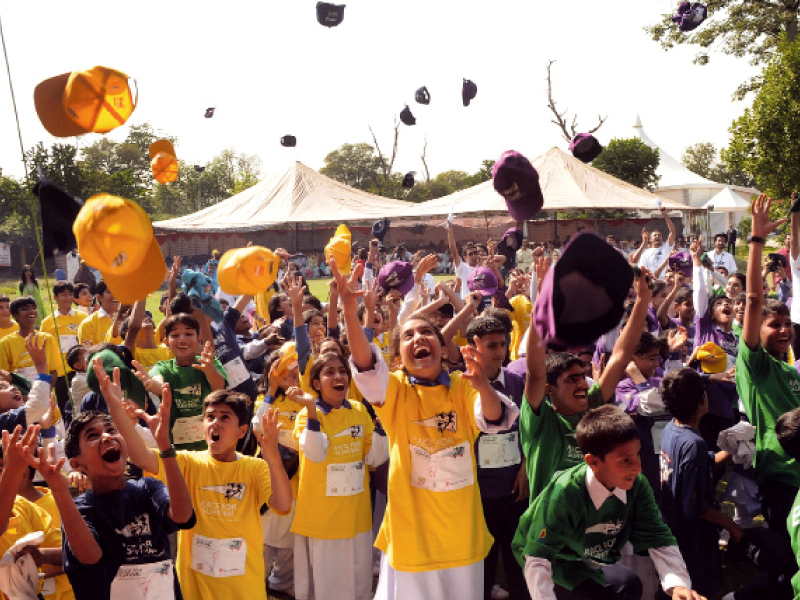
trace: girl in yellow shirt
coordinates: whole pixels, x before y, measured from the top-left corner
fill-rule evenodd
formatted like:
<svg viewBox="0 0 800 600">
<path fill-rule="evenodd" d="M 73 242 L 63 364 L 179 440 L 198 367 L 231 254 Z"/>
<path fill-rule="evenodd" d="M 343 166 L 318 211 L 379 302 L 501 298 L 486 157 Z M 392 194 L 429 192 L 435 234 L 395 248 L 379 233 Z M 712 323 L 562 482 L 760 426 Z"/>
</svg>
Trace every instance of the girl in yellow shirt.
<svg viewBox="0 0 800 600">
<path fill-rule="evenodd" d="M 297 417 L 294 433 L 300 447 L 300 477 L 296 510 L 292 530 L 295 534 L 295 597 L 299 600 L 335 600 L 341 598 L 357 600 L 372 600 L 372 529 L 368 466 L 378 466 L 388 459 L 388 447 L 386 437 L 376 432 L 371 418 L 362 403 L 347 398 L 351 376 L 347 361 L 339 353 L 324 353 L 314 360 L 310 375 L 311 385 L 318 394 L 317 400 L 297 387 L 288 390 L 287 395 L 305 407 Z"/>
</svg>

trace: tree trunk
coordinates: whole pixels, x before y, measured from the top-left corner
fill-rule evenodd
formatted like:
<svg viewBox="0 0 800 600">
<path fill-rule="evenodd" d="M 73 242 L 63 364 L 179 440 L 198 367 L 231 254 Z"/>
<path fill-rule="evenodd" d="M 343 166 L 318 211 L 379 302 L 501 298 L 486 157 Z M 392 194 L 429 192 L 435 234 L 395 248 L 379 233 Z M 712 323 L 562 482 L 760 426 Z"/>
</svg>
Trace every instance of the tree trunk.
<svg viewBox="0 0 800 600">
<path fill-rule="evenodd" d="M 787 38 L 790 43 L 794 42 L 797 36 L 798 32 L 798 26 L 797 15 L 794 15 L 791 20 L 787 24 Z"/>
</svg>

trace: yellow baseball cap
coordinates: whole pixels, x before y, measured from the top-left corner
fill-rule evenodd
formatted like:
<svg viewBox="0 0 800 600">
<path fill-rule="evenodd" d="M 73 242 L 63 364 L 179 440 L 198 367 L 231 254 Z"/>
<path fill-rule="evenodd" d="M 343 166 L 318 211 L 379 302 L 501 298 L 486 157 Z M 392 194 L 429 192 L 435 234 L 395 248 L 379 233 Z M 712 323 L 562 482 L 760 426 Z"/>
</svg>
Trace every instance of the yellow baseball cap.
<svg viewBox="0 0 800 600">
<path fill-rule="evenodd" d="M 124 304 L 130 304 L 138 300 L 146 299 L 148 295 L 160 287 L 166 276 L 166 264 L 153 232 L 151 221 L 142 208 L 136 203 L 109 194 L 98 194 L 88 199 L 73 224 L 73 232 L 76 238 L 79 252 L 87 264 L 98 269 L 112 294 Z"/>
<path fill-rule="evenodd" d="M 38 84 L 34 91 L 34 99 L 36 110 L 42 124 L 49 133 L 56 137 L 73 137 L 92 132 L 99 133 L 106 133 L 125 123 L 136 107 L 137 99 L 131 89 L 136 83 L 124 73 L 107 67 L 97 66 L 89 70 L 67 73 L 45 80 Z"/>
<path fill-rule="evenodd" d="M 276 366 L 276 375 L 281 378 L 285 377 L 291 370 L 298 367 L 298 355 L 297 355 L 295 342 L 285 342 L 279 351 L 279 363 L 277 368 Z"/>
<path fill-rule="evenodd" d="M 231 250 L 223 254 L 219 261 L 217 272 L 217 278 L 220 288 L 227 293 L 235 295 L 243 294 L 254 295 L 261 293 L 268 289 L 276 280 L 281 259 L 269 249 L 261 246 L 252 246 Z"/>
<path fill-rule="evenodd" d="M 341 274 L 349 275 L 352 268 L 351 260 L 352 258 L 351 234 L 345 223 L 338 226 L 334 235 L 325 248 L 325 255 L 328 259 L 334 258 Z"/>
<path fill-rule="evenodd" d="M 164 184 L 176 181 L 178 176 L 179 167 L 173 144 L 168 140 L 162 139 L 152 143 L 149 148 L 149 152 L 151 160 L 151 167 L 154 179 L 160 183 Z"/>
<path fill-rule="evenodd" d="M 727 358 L 723 349 L 719 346 L 712 342 L 707 342 L 698 349 L 697 358 L 700 361 L 703 372 L 711 374 L 725 372 L 727 365 Z"/>
</svg>

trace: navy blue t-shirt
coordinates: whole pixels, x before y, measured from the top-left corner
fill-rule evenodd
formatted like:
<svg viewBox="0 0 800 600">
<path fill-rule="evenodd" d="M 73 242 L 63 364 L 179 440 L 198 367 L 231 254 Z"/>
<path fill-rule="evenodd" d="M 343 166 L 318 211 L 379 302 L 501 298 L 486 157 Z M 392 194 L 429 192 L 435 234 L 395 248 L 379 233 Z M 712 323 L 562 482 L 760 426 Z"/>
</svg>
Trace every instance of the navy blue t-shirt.
<svg viewBox="0 0 800 600">
<path fill-rule="evenodd" d="M 233 307 L 229 307 L 225 312 L 223 321 L 219 323 L 210 323 L 214 334 L 215 353 L 216 357 L 225 368 L 230 381 L 233 372 L 227 365 L 232 361 L 241 361 L 241 368 L 247 369 L 246 364 L 235 333 L 237 323 L 241 317 L 241 313 Z M 246 394 L 254 402 L 258 394 L 256 382 L 249 376 L 232 388 L 236 391 Z"/>
<path fill-rule="evenodd" d="M 714 462 L 714 454 L 708 450 L 706 443 L 698 431 L 687 426 L 678 425 L 672 420 L 664 429 L 661 440 L 661 493 L 660 508 L 665 522 L 672 530 L 675 537 L 680 537 L 682 533 L 691 531 L 700 516 L 712 508 L 717 508 L 712 469 Z"/>
<path fill-rule="evenodd" d="M 180 529 L 191 529 L 196 522 L 195 514 L 186 524 L 176 525 L 168 516 L 170 501 L 166 485 L 151 477 L 134 481 L 128 481 L 122 489 L 106 494 L 95 494 L 89 491 L 75 499 L 76 506 L 92 534 L 102 549 L 102 558 L 95 565 L 84 565 L 77 560 L 71 550 L 66 532 L 63 537 L 64 570 L 68 577 L 77 598 L 96 600 L 110 600 L 112 584 L 121 566 L 155 563 L 171 560 L 171 550 L 168 535 Z M 175 598 L 182 598 L 173 567 Z"/>
</svg>

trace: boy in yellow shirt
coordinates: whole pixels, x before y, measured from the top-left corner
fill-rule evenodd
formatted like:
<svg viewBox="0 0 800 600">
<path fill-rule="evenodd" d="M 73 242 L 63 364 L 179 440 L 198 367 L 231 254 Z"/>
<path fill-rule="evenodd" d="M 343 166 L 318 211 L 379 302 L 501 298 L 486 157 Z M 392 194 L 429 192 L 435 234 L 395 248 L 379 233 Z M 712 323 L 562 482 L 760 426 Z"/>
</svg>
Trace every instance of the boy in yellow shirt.
<svg viewBox="0 0 800 600">
<path fill-rule="evenodd" d="M 8 296 L 4 295 L 0 295 L 0 339 L 10 334 L 15 332 L 19 329 L 19 325 L 11 319 L 10 304 L 10 300 Z"/>
<path fill-rule="evenodd" d="M 70 349 L 78 344 L 78 330 L 82 321 L 87 318 L 85 314 L 76 310 L 73 306 L 74 298 L 74 286 L 67 281 L 59 281 L 53 287 L 53 293 L 57 303 L 57 308 L 54 314 L 46 317 L 41 324 L 41 331 L 50 335 L 57 339 L 63 360 L 57 361 L 56 368 L 58 376 L 53 385 L 59 407 L 63 411 L 64 404 L 69 401 L 68 376 L 72 371 L 66 363 L 66 354 Z M 77 398 L 75 402 L 81 402 Z"/>
<path fill-rule="evenodd" d="M 108 289 L 105 281 L 100 281 L 95 287 L 95 295 L 99 304 L 99 308 L 81 323 L 78 332 L 79 343 L 90 342 L 91 345 L 99 344 L 105 341 L 109 341 L 116 344 L 122 344 L 122 339 L 117 337 L 110 340 L 106 340 L 106 334 L 111 327 L 114 315 L 119 303 Z"/>
<path fill-rule="evenodd" d="M 258 438 L 264 460 L 236 453 L 237 442 L 246 435 L 248 428 L 248 397 L 225 389 L 213 392 L 204 399 L 202 427 L 208 451 L 175 451 L 174 447 L 158 453 L 145 446 L 122 407 L 122 392 L 117 380 L 112 384 L 101 365 L 96 363 L 94 368 L 113 419 L 127 443 L 131 461 L 144 471 L 163 479 L 165 459 L 176 456 L 179 469 L 187 483 L 193 506 L 197 508 L 197 523 L 193 529 L 180 531 L 178 537 L 177 570 L 184 600 L 216 598 L 247 598 L 255 600 L 267 600 L 260 509 L 264 503 L 281 515 L 291 510 L 292 496 L 291 485 L 283 467 L 278 447 L 278 418 L 275 410 L 266 411 L 262 424 L 262 431 Z M 159 416 L 151 417 L 138 409 L 136 416 L 147 420 L 151 429 L 157 428 Z"/>
<path fill-rule="evenodd" d="M 19 325 L 18 331 L 0 340 L 0 369 L 11 372 L 15 372 L 31 380 L 35 378 L 37 371 L 26 347 L 25 340 L 31 333 L 35 334 L 37 345 L 41 346 L 40 340 L 44 342 L 45 349 L 47 353 L 47 368 L 54 381 L 58 374 L 58 365 L 60 358 L 56 341 L 51 335 L 43 332 L 35 333 L 35 327 L 38 317 L 38 309 L 35 300 L 29 296 L 21 296 L 13 300 L 10 305 L 12 316 Z"/>
</svg>

